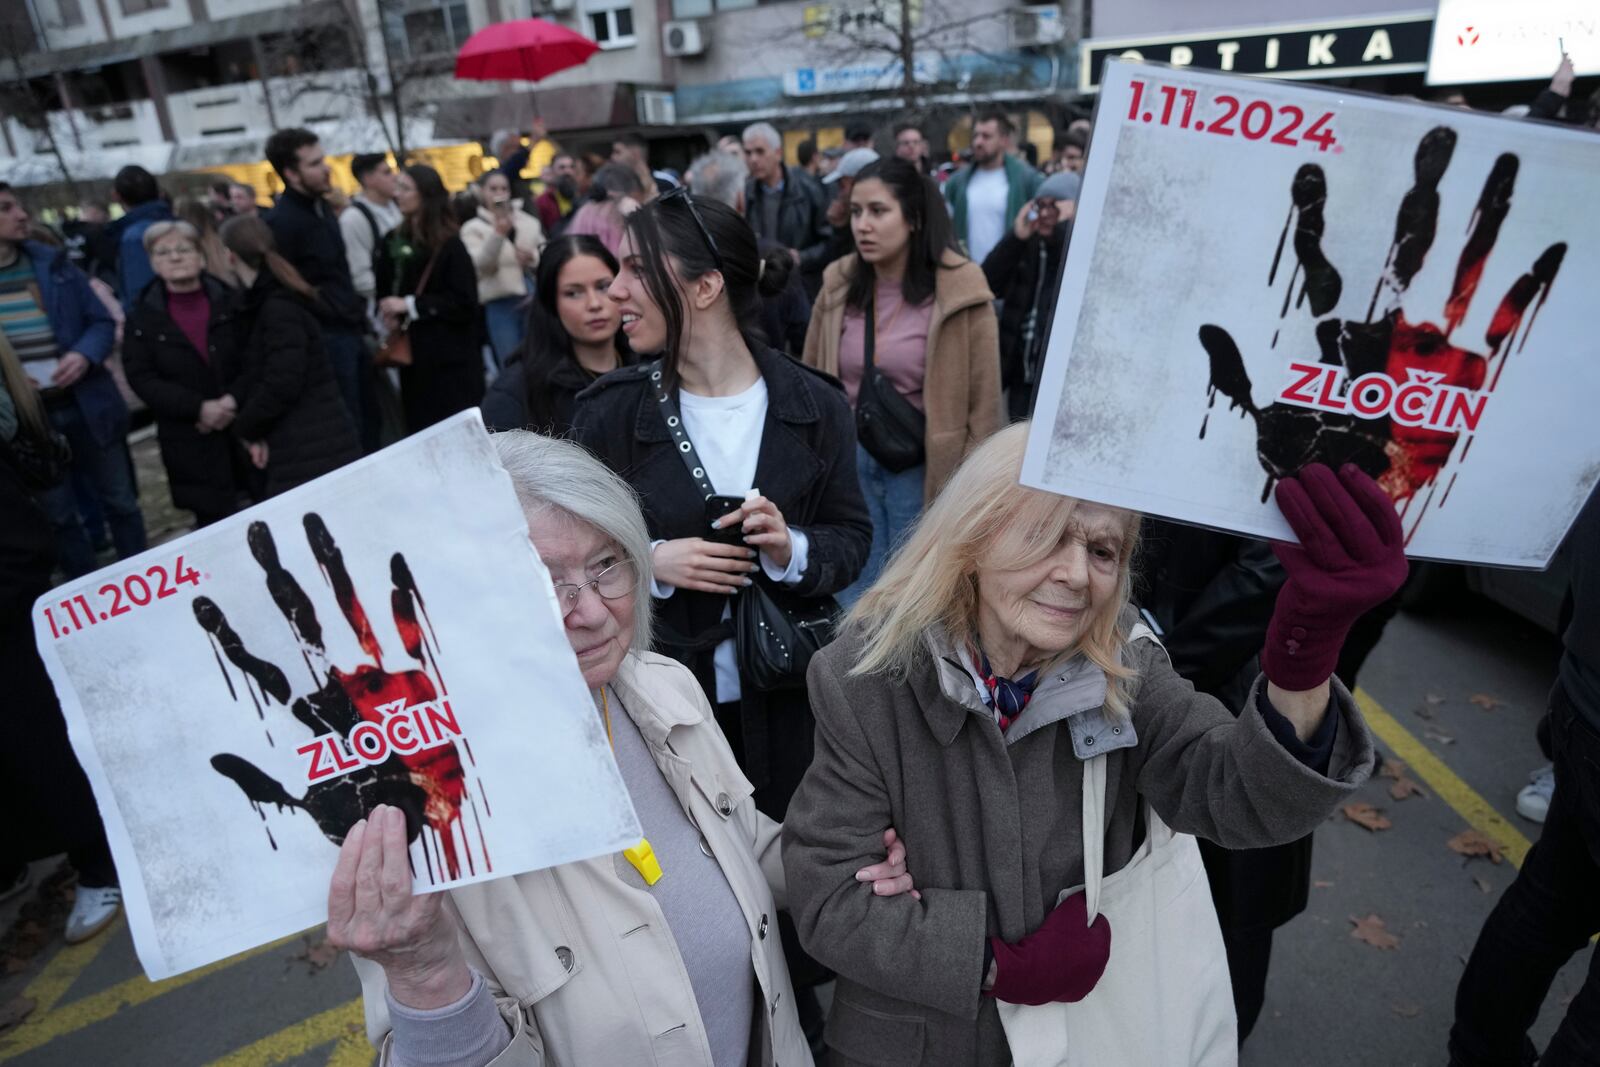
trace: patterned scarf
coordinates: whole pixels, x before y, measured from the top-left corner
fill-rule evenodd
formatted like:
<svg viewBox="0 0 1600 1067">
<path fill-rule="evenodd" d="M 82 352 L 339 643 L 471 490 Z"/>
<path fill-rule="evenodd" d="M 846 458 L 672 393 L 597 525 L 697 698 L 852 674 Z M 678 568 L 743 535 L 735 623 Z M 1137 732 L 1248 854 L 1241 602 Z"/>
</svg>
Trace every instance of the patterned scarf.
<svg viewBox="0 0 1600 1067">
<path fill-rule="evenodd" d="M 1029 703 L 1039 679 L 1039 672 L 1035 670 L 1018 680 L 997 676 L 993 671 L 986 655 L 979 649 L 975 656 L 977 671 L 984 684 L 986 704 L 996 712 L 1002 734 L 1020 716 Z"/>
</svg>

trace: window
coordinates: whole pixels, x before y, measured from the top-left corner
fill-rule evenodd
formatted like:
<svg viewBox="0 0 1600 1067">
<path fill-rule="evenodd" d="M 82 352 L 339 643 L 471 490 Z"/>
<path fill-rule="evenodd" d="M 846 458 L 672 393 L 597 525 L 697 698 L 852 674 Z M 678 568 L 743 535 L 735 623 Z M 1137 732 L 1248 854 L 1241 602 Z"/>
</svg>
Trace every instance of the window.
<svg viewBox="0 0 1600 1067">
<path fill-rule="evenodd" d="M 746 9 L 756 7 L 758 3 L 773 2 L 773 0 L 672 0 L 673 19 L 697 18 L 710 16 L 714 11 L 721 12 Z"/>
<path fill-rule="evenodd" d="M 465 0 L 441 0 L 433 4 L 412 2 L 404 12 L 384 12 L 391 52 L 398 57 L 411 58 L 454 53 L 470 36 L 472 31 Z"/>
<path fill-rule="evenodd" d="M 64 28 L 74 28 L 83 26 L 85 21 L 81 5 L 79 0 L 58 0 L 57 5 L 60 25 Z"/>
<path fill-rule="evenodd" d="M 633 46 L 636 42 L 632 11 L 631 6 L 614 6 L 614 0 L 596 0 L 585 7 L 591 35 L 603 50 Z"/>
<path fill-rule="evenodd" d="M 168 6 L 168 0 L 121 0 L 121 8 L 125 16 L 133 16 L 157 10 L 164 9 Z"/>
</svg>

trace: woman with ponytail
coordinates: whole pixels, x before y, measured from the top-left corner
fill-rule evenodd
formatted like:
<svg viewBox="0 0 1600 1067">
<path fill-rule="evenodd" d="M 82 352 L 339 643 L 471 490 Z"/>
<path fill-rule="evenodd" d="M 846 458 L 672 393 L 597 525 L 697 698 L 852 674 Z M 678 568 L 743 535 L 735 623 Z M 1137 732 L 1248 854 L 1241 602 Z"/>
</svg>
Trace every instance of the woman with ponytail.
<svg viewBox="0 0 1600 1067">
<path fill-rule="evenodd" d="M 606 293 L 621 312 L 623 331 L 643 363 L 605 376 L 579 396 L 573 435 L 631 483 L 640 495 L 652 540 L 657 648 L 692 669 L 753 788 L 756 807 L 780 822 L 813 754 L 813 721 L 802 676 L 782 688 L 757 689 L 731 635 L 737 597 L 758 583 L 770 599 L 802 610 L 832 607 L 831 597 L 857 577 L 867 554 L 872 532 L 856 476 L 855 431 L 840 383 L 774 350 L 760 333 L 761 296 L 782 290 L 793 262 L 785 250 L 759 257 L 755 233 L 734 209 L 677 188 L 628 215 L 619 253 L 620 269 Z M 820 1012 L 810 988 L 827 976 L 801 954 L 786 916 L 781 924 L 802 1021 L 811 1035 L 820 1034 Z"/>
<path fill-rule="evenodd" d="M 247 443 L 252 463 L 265 471 L 264 495 L 275 495 L 344 465 L 361 455 L 356 432 L 335 382 L 315 310 L 322 305 L 317 293 L 288 261 L 275 250 L 272 232 L 258 216 L 239 216 L 226 221 L 220 234 L 230 268 L 246 287 L 235 308 L 235 341 L 223 361 L 223 375 L 238 407 L 231 426 L 234 435 Z"/>
</svg>

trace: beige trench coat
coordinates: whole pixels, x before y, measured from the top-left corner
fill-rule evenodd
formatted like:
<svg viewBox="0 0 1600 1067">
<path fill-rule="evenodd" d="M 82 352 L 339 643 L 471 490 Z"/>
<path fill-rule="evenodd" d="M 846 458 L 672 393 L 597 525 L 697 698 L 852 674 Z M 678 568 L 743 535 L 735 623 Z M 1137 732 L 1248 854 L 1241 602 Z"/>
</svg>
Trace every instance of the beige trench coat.
<svg viewBox="0 0 1600 1067">
<path fill-rule="evenodd" d="M 449 891 L 448 909 L 458 921 L 468 962 L 484 975 L 514 1038 L 490 1067 L 543 1067 L 549 1065 L 651 1064 L 660 1067 L 712 1067 L 711 1051 L 685 964 L 655 900 L 639 910 L 639 895 L 624 888 L 643 884 L 623 856 L 617 854 Z M 655 653 L 629 653 L 612 687 L 634 720 L 667 781 L 723 869 L 750 929 L 757 1008 L 749 1064 L 806 1067 L 813 1062 L 798 1020 L 776 918 L 785 894 L 778 825 L 757 811 L 751 799 L 752 787 L 739 769 L 697 682 L 686 667 Z M 381 1052 L 380 1067 L 392 1064 L 383 970 L 359 957 L 354 961 L 363 986 L 368 1035 Z"/>
</svg>

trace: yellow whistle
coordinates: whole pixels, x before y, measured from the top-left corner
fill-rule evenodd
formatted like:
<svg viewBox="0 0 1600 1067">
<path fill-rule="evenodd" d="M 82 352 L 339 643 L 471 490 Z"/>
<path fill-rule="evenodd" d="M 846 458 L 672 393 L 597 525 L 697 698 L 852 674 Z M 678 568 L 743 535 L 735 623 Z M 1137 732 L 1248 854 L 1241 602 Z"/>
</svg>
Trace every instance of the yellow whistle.
<svg viewBox="0 0 1600 1067">
<path fill-rule="evenodd" d="M 663 877 L 663 872 L 647 839 L 641 839 L 638 845 L 624 850 L 624 855 L 645 881 L 651 887 Z"/>
</svg>

